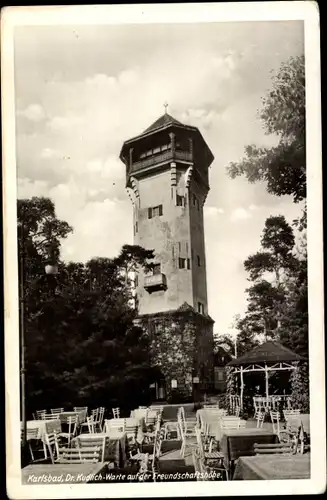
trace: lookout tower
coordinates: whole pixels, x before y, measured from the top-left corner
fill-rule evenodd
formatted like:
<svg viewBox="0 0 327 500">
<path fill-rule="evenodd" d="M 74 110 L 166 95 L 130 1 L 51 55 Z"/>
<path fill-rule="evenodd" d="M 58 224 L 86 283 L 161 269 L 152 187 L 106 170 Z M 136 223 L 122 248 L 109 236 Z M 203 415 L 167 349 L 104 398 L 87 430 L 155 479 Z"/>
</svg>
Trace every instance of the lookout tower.
<svg viewBox="0 0 327 500">
<path fill-rule="evenodd" d="M 209 189 L 208 170 L 214 157 L 197 127 L 182 124 L 166 112 L 140 135 L 126 141 L 122 146 L 120 157 L 126 167 L 126 187 L 133 206 L 134 243 L 148 249 L 153 249 L 155 253 L 153 272 L 146 274 L 141 271 L 136 278 L 136 290 L 140 322 L 152 333 L 153 342 L 162 344 L 164 336 L 159 330 L 166 327 L 167 346 L 157 346 L 157 351 L 170 350 L 168 343 L 177 342 L 177 336 L 172 332 L 179 324 L 179 331 L 184 340 L 184 336 L 180 331 L 181 318 L 194 330 L 190 340 L 192 347 L 192 367 L 188 366 L 186 375 L 191 387 L 193 379 L 206 378 L 199 374 L 199 364 L 196 360 L 199 356 L 193 352 L 199 344 L 209 343 L 212 350 L 212 330 L 213 322 L 208 313 L 203 208 Z M 183 356 L 187 355 L 185 347 L 181 346 Z M 162 355 L 171 357 L 172 352 Z M 170 371 L 172 377 L 177 375 Z"/>
</svg>

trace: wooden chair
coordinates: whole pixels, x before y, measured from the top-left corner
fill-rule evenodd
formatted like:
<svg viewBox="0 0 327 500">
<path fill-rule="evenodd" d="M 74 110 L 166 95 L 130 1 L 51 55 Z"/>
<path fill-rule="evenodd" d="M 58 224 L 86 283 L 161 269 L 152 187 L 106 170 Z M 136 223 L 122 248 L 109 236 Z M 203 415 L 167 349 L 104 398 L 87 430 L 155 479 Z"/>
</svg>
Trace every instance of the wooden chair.
<svg viewBox="0 0 327 500">
<path fill-rule="evenodd" d="M 80 407 L 74 407 L 74 412 L 88 411 L 88 407 L 87 406 L 84 406 Z"/>
<path fill-rule="evenodd" d="M 56 463 L 94 463 L 99 462 L 100 458 L 100 454 L 101 452 L 100 447 L 96 447 L 90 446 L 91 447 L 75 448 L 59 448 L 59 457 L 56 461 Z"/>
<path fill-rule="evenodd" d="M 58 433 L 58 436 L 62 438 L 67 439 L 67 443 L 70 444 L 72 438 L 75 437 L 79 421 L 77 415 L 73 416 L 68 416 L 66 424 L 68 425 L 68 431 L 66 432 L 62 432 Z"/>
<path fill-rule="evenodd" d="M 52 432 L 54 433 L 46 433 L 45 436 L 45 443 L 48 448 L 50 457 L 53 464 L 54 463 L 59 459 L 59 457 L 60 439 L 56 432 Z"/>
<path fill-rule="evenodd" d="M 183 430 L 186 436 L 195 436 L 195 427 L 197 423 L 196 418 L 192 421 L 187 421 L 185 418 L 185 412 L 183 407 L 180 407 L 179 410 L 178 417 L 181 421 Z"/>
<path fill-rule="evenodd" d="M 61 414 L 57 413 L 59 414 L 46 414 L 45 417 L 46 420 L 57 420 L 59 419 L 59 415 Z"/>
<path fill-rule="evenodd" d="M 233 416 L 225 416 L 220 419 L 220 426 L 222 430 L 229 429 L 227 430 L 235 429 L 239 429 L 240 427 L 240 423 L 241 419 L 239 417 Z"/>
<path fill-rule="evenodd" d="M 47 412 L 47 410 L 37 410 L 36 413 L 36 419 L 40 420 L 44 420 L 46 416 Z"/>
<path fill-rule="evenodd" d="M 213 451 L 205 451 L 204 448 L 200 429 L 197 429 L 196 434 L 197 432 L 197 442 L 200 458 L 202 459 L 205 466 L 207 465 L 207 462 L 214 462 L 215 464 L 213 468 L 222 472 L 225 476 L 228 481 L 228 472 L 224 465 L 224 457 L 223 453 L 217 450 Z"/>
<path fill-rule="evenodd" d="M 32 448 L 31 441 L 38 442 L 40 441 L 39 437 L 39 433 L 38 428 L 35 428 L 31 429 L 26 429 L 26 440 L 28 444 L 29 449 L 32 461 L 34 462 L 35 460 L 33 450 Z M 22 428 L 21 430 L 21 440 L 22 438 Z"/>
<path fill-rule="evenodd" d="M 255 443 L 253 446 L 254 452 L 256 455 L 267 454 L 296 454 L 296 449 L 294 452 L 294 445 L 292 444 L 281 443 L 267 444 L 269 443 L 261 444 Z"/>
<path fill-rule="evenodd" d="M 262 411 L 258 413 L 256 418 L 257 424 L 257 428 L 262 428 L 263 426 L 263 425 L 265 418 L 265 413 Z"/>
<path fill-rule="evenodd" d="M 104 407 L 100 407 L 96 410 L 98 410 L 96 417 L 95 419 L 94 417 L 94 426 L 96 432 L 97 428 L 100 432 L 102 432 L 105 409 Z"/>
<path fill-rule="evenodd" d="M 56 409 L 51 409 L 51 414 L 55 414 L 57 415 L 63 412 L 64 412 L 64 408 L 54 408 Z"/>
<path fill-rule="evenodd" d="M 273 433 L 276 434 L 280 439 L 280 413 L 277 411 L 271 411 L 270 414 L 272 424 L 273 428 Z"/>
<path fill-rule="evenodd" d="M 205 467 L 203 461 L 203 460 L 200 454 L 199 449 L 194 447 L 193 449 L 192 447 L 192 456 L 193 464 L 197 481 L 202 481 L 206 480 L 205 475 Z"/>
<path fill-rule="evenodd" d="M 86 434 L 82 437 L 77 437 L 76 439 L 77 447 L 81 449 L 94 447 L 100 449 L 100 462 L 104 462 L 106 442 L 106 436 L 98 436 L 95 434 Z"/>
<path fill-rule="evenodd" d="M 157 415 L 157 417 L 154 428 L 152 431 L 147 430 L 144 434 L 144 442 L 150 444 L 153 442 L 154 443 L 156 436 L 159 432 L 161 427 L 161 420 L 160 415 Z"/>
<path fill-rule="evenodd" d="M 118 408 L 114 408 L 112 409 L 113 417 L 114 418 L 120 418 L 120 408 L 116 407 Z"/>
<path fill-rule="evenodd" d="M 83 422 L 80 426 L 81 434 L 85 430 L 89 433 L 95 433 L 95 424 L 93 415 L 86 417 L 86 422 Z"/>
</svg>

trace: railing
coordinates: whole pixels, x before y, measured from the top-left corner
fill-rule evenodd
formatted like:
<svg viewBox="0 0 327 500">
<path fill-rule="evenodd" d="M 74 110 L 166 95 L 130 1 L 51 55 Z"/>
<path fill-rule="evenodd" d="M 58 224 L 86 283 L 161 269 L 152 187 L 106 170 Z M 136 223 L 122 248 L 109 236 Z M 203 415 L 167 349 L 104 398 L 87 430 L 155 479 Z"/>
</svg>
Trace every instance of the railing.
<svg viewBox="0 0 327 500">
<path fill-rule="evenodd" d="M 166 152 L 154 155 L 148 158 L 143 159 L 136 162 L 132 163 L 132 168 L 131 166 L 130 171 L 135 171 L 164 162 L 170 160 L 177 160 L 192 161 L 192 153 L 185 151 L 174 151 L 174 152 L 170 150 Z"/>
<path fill-rule="evenodd" d="M 149 276 L 145 276 L 144 283 L 144 288 L 147 289 L 155 288 L 158 289 L 166 288 L 167 287 L 165 274 L 161 273 Z"/>
</svg>

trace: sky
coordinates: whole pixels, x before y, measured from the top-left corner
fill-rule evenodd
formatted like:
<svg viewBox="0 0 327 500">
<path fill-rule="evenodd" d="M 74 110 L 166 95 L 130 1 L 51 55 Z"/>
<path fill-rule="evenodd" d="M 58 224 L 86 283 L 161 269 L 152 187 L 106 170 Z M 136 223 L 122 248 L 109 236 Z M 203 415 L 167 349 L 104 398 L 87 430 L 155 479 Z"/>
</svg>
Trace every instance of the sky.
<svg viewBox="0 0 327 500">
<path fill-rule="evenodd" d="M 81 26 L 20 26 L 15 28 L 14 44 L 15 66 L 16 153 L 19 197 L 48 196 L 55 202 L 57 216 L 73 226 L 74 231 L 62 244 L 62 259 L 87 262 L 92 256 L 115 257 L 123 244 L 133 242 L 132 206 L 125 190 L 125 171 L 118 155 L 124 141 L 140 133 L 164 113 L 164 103 L 168 102 L 168 113 L 183 123 L 198 127 L 215 157 L 209 172 L 210 188 L 204 211 L 209 314 L 215 321 L 214 333 L 233 333 L 232 325 L 235 315 L 244 313 L 246 306 L 246 289 L 249 284 L 243 263 L 246 258 L 259 249 L 261 233 L 267 216 L 283 214 L 289 222 L 301 214 L 301 206 L 294 204 L 290 197 L 278 197 L 267 194 L 265 183 L 249 184 L 244 178 L 230 179 L 225 171 L 228 163 L 241 160 L 246 144 L 271 147 L 277 143 L 279 138 L 266 134 L 258 115 L 262 99 L 271 87 L 272 77 L 289 57 L 303 54 L 303 25 L 301 21 L 267 21 L 263 22 L 208 22 L 200 24 L 145 24 Z"/>
</svg>

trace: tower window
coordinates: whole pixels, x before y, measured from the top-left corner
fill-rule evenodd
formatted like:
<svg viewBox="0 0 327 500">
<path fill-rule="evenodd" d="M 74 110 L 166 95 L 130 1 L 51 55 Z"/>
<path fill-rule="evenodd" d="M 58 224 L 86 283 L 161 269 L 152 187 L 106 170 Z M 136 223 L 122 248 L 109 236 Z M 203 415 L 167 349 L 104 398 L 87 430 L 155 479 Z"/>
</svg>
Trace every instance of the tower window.
<svg viewBox="0 0 327 500">
<path fill-rule="evenodd" d="M 201 260 L 199 255 L 197 255 L 197 264 L 199 268 L 201 265 Z"/>
<path fill-rule="evenodd" d="M 153 270 L 152 271 L 153 275 L 157 275 L 161 273 L 161 265 L 159 262 L 158 264 L 154 264 L 153 266 Z"/>
<path fill-rule="evenodd" d="M 134 281 L 135 287 L 139 286 L 138 285 L 138 276 L 136 273 Z"/>
<path fill-rule="evenodd" d="M 184 206 L 185 204 L 185 200 L 184 196 L 179 195 L 177 194 L 176 198 L 176 202 L 177 206 Z"/>
<path fill-rule="evenodd" d="M 148 208 L 148 217 L 149 219 L 154 217 L 157 216 L 161 216 L 163 213 L 163 206 L 161 205 L 157 205 L 159 206 L 153 207 Z"/>
<path fill-rule="evenodd" d="M 181 242 L 178 242 L 179 252 L 181 252 Z"/>
<path fill-rule="evenodd" d="M 138 223 L 136 220 L 135 225 L 135 233 L 138 233 Z"/>
<path fill-rule="evenodd" d="M 196 206 L 197 200 L 197 196 L 196 198 L 195 194 L 193 194 L 193 206 Z"/>
<path fill-rule="evenodd" d="M 186 269 L 190 270 L 190 260 L 189 258 L 185 259 L 187 258 L 179 258 L 179 268 L 182 269 Z"/>
<path fill-rule="evenodd" d="M 198 302 L 198 311 L 200 314 L 204 314 L 204 305 L 200 302 Z"/>
<path fill-rule="evenodd" d="M 186 266 L 186 259 L 184 258 L 179 258 L 179 267 L 180 269 L 184 269 Z"/>
</svg>

